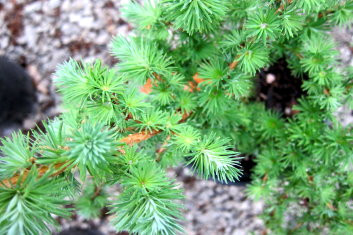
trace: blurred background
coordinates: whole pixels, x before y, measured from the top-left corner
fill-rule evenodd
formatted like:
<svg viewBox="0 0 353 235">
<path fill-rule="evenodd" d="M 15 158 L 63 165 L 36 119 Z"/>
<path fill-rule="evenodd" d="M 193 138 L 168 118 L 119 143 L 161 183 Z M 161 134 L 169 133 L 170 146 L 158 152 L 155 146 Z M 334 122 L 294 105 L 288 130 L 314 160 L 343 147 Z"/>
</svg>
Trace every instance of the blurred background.
<svg viewBox="0 0 353 235">
<path fill-rule="evenodd" d="M 16 130 L 27 131 L 44 119 L 54 117 L 60 113 L 60 98 L 57 94 L 52 84 L 52 77 L 57 65 L 71 58 L 87 61 L 95 59 L 101 59 L 107 64 L 112 66 L 116 61 L 110 56 L 107 47 L 113 35 L 120 34 L 128 34 L 132 28 L 121 17 L 119 9 L 125 0 L 0 0 L 0 136 L 5 136 Z M 254 202 L 247 198 L 244 185 L 223 185 L 209 181 L 202 181 L 192 176 L 188 169 L 178 168 L 169 171 L 171 176 L 177 176 L 178 181 L 184 187 L 186 196 L 184 214 L 185 219 L 184 223 L 186 234 L 246 234 L 263 231 L 263 225 L 259 215 L 263 209 L 263 204 L 259 202 Z M 60 234 L 117 234 L 109 224 L 110 216 L 103 211 L 101 217 L 91 220 L 87 220 L 76 214 L 69 220 L 58 219 L 64 231 Z M 353 65 L 353 29 L 334 29 L 332 33 L 337 42 L 342 66 Z M 342 107 L 338 113 L 343 122 L 352 122 L 352 111 Z M 71 229 L 71 233 L 66 230 Z M 92 233 L 87 232 L 92 229 Z"/>
</svg>

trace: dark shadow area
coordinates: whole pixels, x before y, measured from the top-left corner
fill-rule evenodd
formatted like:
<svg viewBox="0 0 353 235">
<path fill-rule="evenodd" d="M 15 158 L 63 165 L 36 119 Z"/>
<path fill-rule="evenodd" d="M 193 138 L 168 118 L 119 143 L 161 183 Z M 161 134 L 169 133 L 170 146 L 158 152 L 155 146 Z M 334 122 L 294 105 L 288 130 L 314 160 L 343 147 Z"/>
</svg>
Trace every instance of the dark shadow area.
<svg viewBox="0 0 353 235">
<path fill-rule="evenodd" d="M 7 58 L 3 56 L 0 56 L 0 136 L 4 135 L 2 130 L 10 126 L 18 125 L 21 127 L 24 119 L 35 110 L 37 100 L 35 87 L 31 79 L 24 69 L 19 65 L 11 61 Z"/>
<path fill-rule="evenodd" d="M 307 80 L 308 78 L 305 74 L 303 78 L 294 77 L 291 73 L 291 71 L 288 67 L 288 64 L 284 58 L 281 58 L 274 64 L 267 69 L 261 70 L 258 74 L 256 82 L 256 94 L 255 98 L 257 101 L 264 102 L 267 109 L 272 109 L 278 111 L 284 117 L 289 117 L 293 115 L 292 106 L 297 104 L 297 100 L 301 97 L 306 95 L 306 92 L 302 90 L 303 80 Z"/>
</svg>

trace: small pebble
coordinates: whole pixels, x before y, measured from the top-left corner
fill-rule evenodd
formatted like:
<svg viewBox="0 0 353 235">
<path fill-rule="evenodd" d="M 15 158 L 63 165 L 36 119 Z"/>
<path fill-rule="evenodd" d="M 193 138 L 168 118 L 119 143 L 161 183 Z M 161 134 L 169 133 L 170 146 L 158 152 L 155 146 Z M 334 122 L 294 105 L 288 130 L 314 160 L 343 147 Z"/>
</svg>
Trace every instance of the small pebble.
<svg viewBox="0 0 353 235">
<path fill-rule="evenodd" d="M 272 84 L 276 79 L 275 75 L 274 75 L 270 73 L 269 72 L 266 76 L 266 81 L 268 84 Z"/>
</svg>

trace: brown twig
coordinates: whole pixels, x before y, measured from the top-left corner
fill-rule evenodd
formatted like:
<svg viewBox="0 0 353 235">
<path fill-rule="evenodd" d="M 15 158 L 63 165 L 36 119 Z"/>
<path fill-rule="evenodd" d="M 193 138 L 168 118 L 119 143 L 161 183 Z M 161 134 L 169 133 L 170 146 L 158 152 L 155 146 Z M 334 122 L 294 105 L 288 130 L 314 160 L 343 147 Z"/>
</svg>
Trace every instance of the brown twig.
<svg viewBox="0 0 353 235">
<path fill-rule="evenodd" d="M 161 147 L 158 150 L 157 148 L 156 155 L 157 153 L 156 162 L 160 162 L 162 158 L 162 153 L 166 151 L 167 150 L 166 147 L 168 143 L 168 142 L 170 139 L 171 138 L 169 134 L 166 139 L 163 143 Z"/>
<path fill-rule="evenodd" d="M 136 133 L 131 134 L 124 138 L 120 139 L 120 142 L 125 143 L 128 145 L 132 146 L 133 145 L 139 143 L 152 137 L 160 133 L 162 131 L 160 130 L 154 130 L 150 132 L 144 131 L 143 131 Z"/>
<path fill-rule="evenodd" d="M 286 4 L 284 3 L 282 3 L 279 8 L 275 11 L 275 15 L 276 14 L 279 12 L 283 11 Z M 289 0 L 287 1 L 288 5 L 292 3 L 293 0 Z"/>
<path fill-rule="evenodd" d="M 19 178 L 20 180 L 20 177 L 23 182 L 27 177 L 30 171 L 30 169 L 25 169 L 23 173 L 21 174 L 16 174 L 10 178 L 5 180 L 1 181 L 0 185 L 3 184 L 8 187 L 10 187 L 18 182 Z M 58 163 L 54 165 L 54 168 L 58 170 L 58 171 L 52 174 L 51 176 L 54 177 L 58 175 L 59 175 L 66 170 L 67 166 L 63 166 L 68 162 L 64 162 L 62 163 Z M 44 165 L 42 165 L 38 170 L 38 175 L 39 177 L 44 175 L 50 168 L 48 166 Z"/>
<path fill-rule="evenodd" d="M 91 198 L 91 200 L 93 200 L 99 196 L 102 190 L 102 187 L 100 186 L 95 185 L 95 188 L 94 193 Z"/>
</svg>

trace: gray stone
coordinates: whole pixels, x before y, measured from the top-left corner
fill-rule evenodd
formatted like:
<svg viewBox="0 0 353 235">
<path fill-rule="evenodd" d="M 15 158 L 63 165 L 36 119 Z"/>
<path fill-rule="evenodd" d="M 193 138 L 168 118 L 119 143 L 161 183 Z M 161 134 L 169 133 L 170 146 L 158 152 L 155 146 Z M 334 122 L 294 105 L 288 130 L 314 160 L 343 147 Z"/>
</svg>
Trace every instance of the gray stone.
<svg viewBox="0 0 353 235">
<path fill-rule="evenodd" d="M 37 11 L 41 10 L 42 8 L 42 4 L 44 4 L 40 1 L 36 1 L 29 4 L 26 4 L 24 8 L 24 13 L 27 14 L 33 14 Z"/>
<path fill-rule="evenodd" d="M 92 27 L 94 24 L 94 17 L 92 16 L 86 16 L 81 18 L 77 21 L 79 26 L 83 28 L 92 28 Z"/>
</svg>

